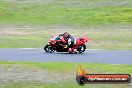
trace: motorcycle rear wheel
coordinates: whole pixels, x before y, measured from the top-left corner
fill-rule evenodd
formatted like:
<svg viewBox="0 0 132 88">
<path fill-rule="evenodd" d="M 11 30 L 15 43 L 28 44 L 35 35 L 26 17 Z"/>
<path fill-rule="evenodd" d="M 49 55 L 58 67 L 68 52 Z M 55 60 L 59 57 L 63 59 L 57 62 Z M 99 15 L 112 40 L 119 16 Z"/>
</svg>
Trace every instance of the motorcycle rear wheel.
<svg viewBox="0 0 132 88">
<path fill-rule="evenodd" d="M 44 47 L 44 50 L 47 52 L 54 52 L 55 51 L 51 46 L 47 45 Z"/>
</svg>

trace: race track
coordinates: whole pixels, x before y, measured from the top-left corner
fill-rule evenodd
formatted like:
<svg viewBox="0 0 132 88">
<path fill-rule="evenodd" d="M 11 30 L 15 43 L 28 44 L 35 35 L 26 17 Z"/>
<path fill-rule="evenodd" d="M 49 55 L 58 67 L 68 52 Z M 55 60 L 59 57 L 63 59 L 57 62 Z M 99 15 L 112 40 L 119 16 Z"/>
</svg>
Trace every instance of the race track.
<svg viewBox="0 0 132 88">
<path fill-rule="evenodd" d="M 25 61 L 42 62 L 81 62 L 96 63 L 100 63 L 117 64 L 132 64 L 132 50 L 87 50 L 82 54 L 76 54 L 60 53 L 46 53 L 42 50 L 44 49 L 38 49 L 24 48 L 26 49 L 22 48 L 17 48 L 13 49 L 0 49 L 0 61 Z"/>
</svg>

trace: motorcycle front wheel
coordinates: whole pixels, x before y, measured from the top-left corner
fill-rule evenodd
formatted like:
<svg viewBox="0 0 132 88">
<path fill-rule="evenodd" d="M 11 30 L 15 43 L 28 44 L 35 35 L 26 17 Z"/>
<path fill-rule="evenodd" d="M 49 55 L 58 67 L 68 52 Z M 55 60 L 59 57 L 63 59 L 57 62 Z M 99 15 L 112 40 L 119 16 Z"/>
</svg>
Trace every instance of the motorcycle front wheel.
<svg viewBox="0 0 132 88">
<path fill-rule="evenodd" d="M 85 44 L 83 45 L 78 47 L 77 51 L 79 51 L 79 53 L 83 53 L 86 49 L 86 45 Z"/>
</svg>

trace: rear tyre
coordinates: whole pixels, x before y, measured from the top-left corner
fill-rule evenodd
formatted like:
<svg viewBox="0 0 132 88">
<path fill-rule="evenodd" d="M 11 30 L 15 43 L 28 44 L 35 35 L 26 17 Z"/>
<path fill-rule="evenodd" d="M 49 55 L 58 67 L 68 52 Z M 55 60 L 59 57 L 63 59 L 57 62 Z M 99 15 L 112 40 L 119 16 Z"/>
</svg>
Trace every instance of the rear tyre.
<svg viewBox="0 0 132 88">
<path fill-rule="evenodd" d="M 51 46 L 47 45 L 44 47 L 44 50 L 47 52 L 54 52 L 54 50 Z"/>
</svg>

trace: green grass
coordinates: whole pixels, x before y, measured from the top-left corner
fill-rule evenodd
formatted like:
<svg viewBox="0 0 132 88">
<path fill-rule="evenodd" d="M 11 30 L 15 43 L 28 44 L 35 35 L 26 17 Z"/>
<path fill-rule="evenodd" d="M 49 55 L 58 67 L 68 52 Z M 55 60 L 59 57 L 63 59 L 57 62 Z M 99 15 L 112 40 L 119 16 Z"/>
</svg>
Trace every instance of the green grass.
<svg viewBox="0 0 132 88">
<path fill-rule="evenodd" d="M 10 62 L 5 61 L 1 61 L 0 64 L 0 66 L 5 66 L 9 67 L 14 66 L 22 66 L 35 69 L 45 69 L 50 71 L 54 71 L 67 72 L 71 72 L 75 71 L 76 72 L 79 66 L 80 65 L 84 66 L 82 67 L 86 69 L 88 73 L 92 72 L 92 71 L 97 73 L 98 72 L 107 73 L 111 72 L 116 73 L 127 73 L 132 74 L 132 65 L 118 65 L 114 64 L 116 65 L 112 64 L 113 65 L 95 63 L 96 64 L 88 63 L 81 63 L 65 62 L 14 62 L 8 61 Z"/>
<path fill-rule="evenodd" d="M 73 85 L 72 83 L 58 84 L 41 84 L 37 83 L 33 84 L 19 83 L 13 83 L 15 84 L 7 83 L 9 84 L 4 85 L 6 84 L 1 84 L 0 87 L 3 88 L 19 88 L 17 87 L 22 88 L 82 88 L 82 87 L 76 84 Z"/>
<path fill-rule="evenodd" d="M 132 65 L 120 65 L 108 64 L 110 65 L 106 64 L 102 64 L 94 63 L 95 64 L 89 63 L 80 63 L 64 62 L 59 63 L 61 62 L 14 62 L 0 61 L 0 66 L 4 66 L 5 67 L 10 68 L 14 66 L 16 67 L 16 66 L 20 68 L 20 67 L 28 69 L 37 69 L 46 70 L 50 72 L 50 71 L 52 72 L 67 73 L 67 75 L 72 73 L 76 75 L 77 70 L 80 64 L 85 69 L 87 73 L 107 73 L 105 74 L 111 73 L 118 74 L 116 73 L 121 73 L 132 74 Z M 101 85 L 97 84 L 93 84 L 95 85 L 91 84 L 82 86 L 79 86 L 75 81 L 73 82 L 69 81 L 71 82 L 64 82 L 55 84 L 53 83 L 23 83 L 25 82 L 19 83 L 20 82 L 16 83 L 6 83 L 0 84 L 0 88 L 83 88 L 81 87 L 86 88 L 112 88 L 110 87 L 117 88 L 126 88 L 130 85 L 126 84 L 99 84 Z"/>
<path fill-rule="evenodd" d="M 44 44 L 48 43 L 48 39 L 50 38 L 45 39 L 47 38 L 42 38 L 43 36 L 38 37 L 40 36 L 38 36 L 29 35 L 25 36 L 1 36 L 0 40 L 1 39 L 0 47 L 3 48 L 14 48 L 12 47 L 17 48 L 23 47 L 26 48 L 36 47 L 39 48 L 42 46 L 42 48 Z"/>
<path fill-rule="evenodd" d="M 27 83 L 18 83 L 10 84 L 12 83 L 9 83 L 5 84 L 1 84 L 0 87 L 3 88 L 112 88 L 110 87 L 115 88 L 127 88 L 130 86 L 126 84 L 108 84 L 110 85 L 106 84 L 87 84 L 83 86 L 80 86 L 76 83 L 70 83 L 56 84 L 45 84 L 33 83 L 35 84 Z"/>
<path fill-rule="evenodd" d="M 124 30 L 127 29 L 127 28 L 131 29 L 132 19 L 132 4 L 131 0 L 110 0 L 112 1 L 106 0 L 75 0 L 77 1 L 71 0 L 55 0 L 54 2 L 28 3 L 22 3 L 18 1 L 10 1 L 6 0 L 8 1 L 0 1 L 0 24 L 3 25 L 3 24 L 8 26 L 15 25 L 31 25 L 31 28 L 33 28 L 36 26 L 34 25 L 39 26 L 44 28 L 40 30 L 39 28 L 35 29 L 28 30 L 24 29 L 20 30 L 10 29 L 10 31 L 13 30 L 20 32 L 30 33 L 32 34 L 9 34 L 1 33 L 0 36 L 0 48 L 42 48 L 48 41 L 52 35 L 59 34 L 63 32 L 69 32 L 73 35 L 78 36 L 85 36 L 90 38 L 90 40 L 87 44 L 88 49 L 89 48 L 108 49 L 118 49 L 131 50 L 132 48 L 132 31 L 130 30 Z M 63 30 L 47 30 L 51 28 L 46 28 L 44 27 L 49 27 L 51 26 L 61 26 Z M 69 26 L 75 30 L 64 29 L 63 27 L 69 27 Z M 116 27 L 123 30 L 113 30 L 117 28 Z M 1 31 L 3 31 L 3 29 L 0 30 Z M 78 28 L 79 26 L 79 29 L 75 29 Z M 85 28 L 87 29 L 82 29 Z M 97 30 L 100 29 L 102 30 Z"/>
<path fill-rule="evenodd" d="M 124 31 L 110 29 L 102 30 L 90 29 L 92 30 L 82 29 L 71 29 L 73 30 L 68 29 L 65 31 L 67 31 L 71 34 L 75 36 L 84 36 L 89 38 L 90 39 L 88 43 L 86 43 L 88 49 L 92 48 L 97 49 L 95 48 L 102 49 L 116 49 L 131 50 L 132 48 L 131 43 L 132 45 L 132 31 L 128 30 L 124 30 Z M 4 33 L 4 31 L 5 30 L 1 30 L 1 32 L 3 31 L 3 32 L 0 36 L 0 48 L 41 48 L 48 43 L 49 40 L 52 35 L 59 34 L 65 32 L 64 30 L 49 30 L 45 28 L 44 29 L 40 29 L 34 30 L 35 29 L 29 30 L 18 30 L 12 29 L 13 32 L 28 33 L 30 34 L 8 34 Z M 7 31 L 10 33 L 13 33 L 9 31 Z"/>
<path fill-rule="evenodd" d="M 113 0 L 110 2 L 108 2 L 113 4 L 107 5 L 108 1 L 106 0 L 92 1 L 94 0 L 77 0 L 76 5 L 75 2 L 69 1 L 63 1 L 57 0 L 53 3 L 40 3 L 42 4 L 25 3 L 7 2 L 0 2 L 0 23 L 5 24 L 26 24 L 45 25 L 60 25 L 79 26 L 97 25 L 122 24 L 120 25 L 131 24 L 132 22 L 132 15 L 131 17 L 132 11 L 132 6 L 128 4 L 118 5 L 113 5 L 118 2 L 119 4 L 118 0 Z M 127 0 L 125 1 L 121 1 L 125 3 Z M 128 2 L 132 3 L 130 2 L 132 1 L 128 0 Z M 104 5 L 101 4 L 105 3 L 104 4 Z M 90 3 L 92 4 L 89 4 Z"/>
</svg>

